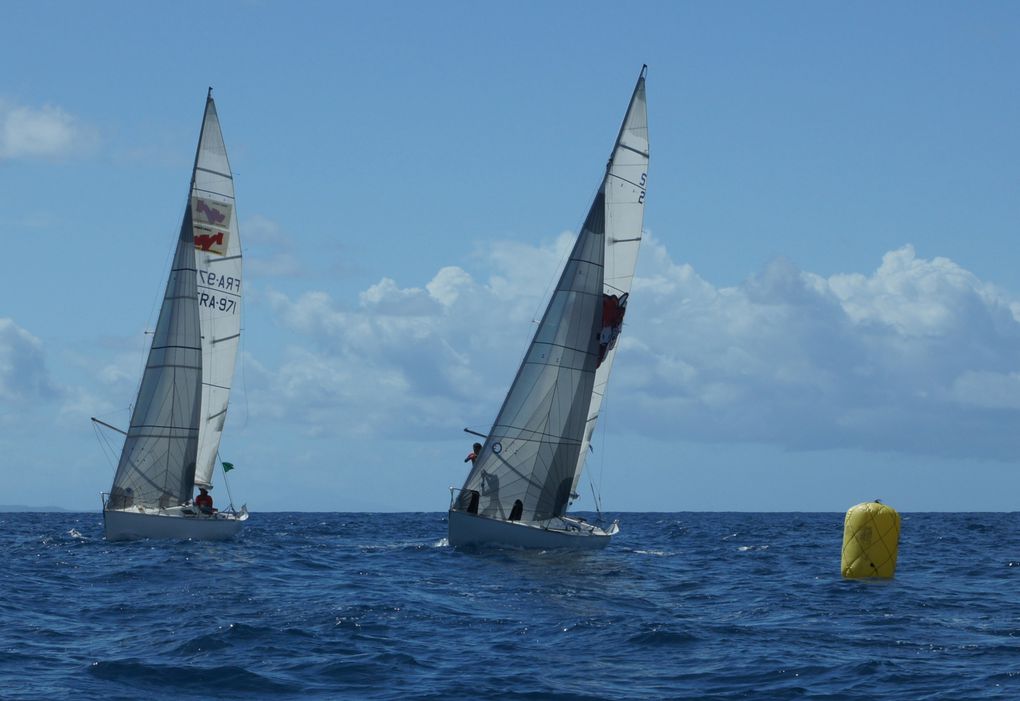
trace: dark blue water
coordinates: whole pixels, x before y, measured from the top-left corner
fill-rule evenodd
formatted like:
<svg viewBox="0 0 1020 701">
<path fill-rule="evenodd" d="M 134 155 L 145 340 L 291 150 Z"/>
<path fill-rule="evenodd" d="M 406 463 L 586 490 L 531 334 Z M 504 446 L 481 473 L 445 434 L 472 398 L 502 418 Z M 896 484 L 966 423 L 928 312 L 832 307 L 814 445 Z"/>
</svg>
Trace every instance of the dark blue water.
<svg viewBox="0 0 1020 701">
<path fill-rule="evenodd" d="M 844 581 L 839 574 L 843 514 L 623 514 L 623 531 L 606 551 L 594 554 L 510 551 L 462 552 L 445 546 L 445 514 L 255 514 L 240 539 L 226 543 L 180 542 L 106 543 L 99 514 L 0 514 L 0 699 L 154 698 L 577 699 L 1020 699 L 1020 518 L 1015 514 L 904 514 L 897 577 L 890 581 Z"/>
</svg>

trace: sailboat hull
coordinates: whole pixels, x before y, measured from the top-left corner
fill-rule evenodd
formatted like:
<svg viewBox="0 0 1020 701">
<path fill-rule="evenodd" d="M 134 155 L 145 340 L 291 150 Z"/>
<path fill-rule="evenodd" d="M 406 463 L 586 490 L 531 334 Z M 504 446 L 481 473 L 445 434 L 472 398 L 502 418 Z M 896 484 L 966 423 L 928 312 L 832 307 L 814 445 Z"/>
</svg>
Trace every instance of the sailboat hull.
<svg viewBox="0 0 1020 701">
<path fill-rule="evenodd" d="M 104 510 L 104 527 L 106 540 L 114 541 L 150 539 L 227 540 L 237 535 L 248 518 L 248 511 L 244 507 L 238 514 L 220 513 L 209 516 L 197 514 L 188 514 L 179 509 L 156 511 L 118 510 L 110 509 Z"/>
<path fill-rule="evenodd" d="M 512 522 L 451 509 L 448 515 L 448 538 L 450 546 L 504 546 L 534 549 L 559 549 L 592 550 L 604 548 L 619 530 L 615 521 L 609 529 L 605 530 L 575 518 L 565 517 L 539 523 Z"/>
</svg>

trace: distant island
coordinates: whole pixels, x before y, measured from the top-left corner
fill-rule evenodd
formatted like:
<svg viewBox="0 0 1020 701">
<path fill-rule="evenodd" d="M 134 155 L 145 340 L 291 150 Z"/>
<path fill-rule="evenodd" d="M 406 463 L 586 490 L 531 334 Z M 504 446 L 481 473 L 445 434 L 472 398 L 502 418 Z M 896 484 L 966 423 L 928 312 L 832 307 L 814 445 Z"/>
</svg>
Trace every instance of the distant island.
<svg viewBox="0 0 1020 701">
<path fill-rule="evenodd" d="M 58 512 L 69 512 L 69 509 L 53 506 L 35 506 L 13 505 L 0 505 L 0 513 L 9 512 L 33 512 L 37 513 Z"/>
</svg>

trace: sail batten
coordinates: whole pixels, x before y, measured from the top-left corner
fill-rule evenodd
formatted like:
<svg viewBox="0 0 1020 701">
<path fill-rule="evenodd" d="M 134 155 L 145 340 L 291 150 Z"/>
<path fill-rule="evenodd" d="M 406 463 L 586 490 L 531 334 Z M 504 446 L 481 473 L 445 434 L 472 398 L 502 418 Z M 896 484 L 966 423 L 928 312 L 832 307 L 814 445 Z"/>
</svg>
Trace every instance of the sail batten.
<svg viewBox="0 0 1020 701">
<path fill-rule="evenodd" d="M 208 173 L 222 177 L 226 179 L 233 180 L 232 176 L 228 173 L 221 172 L 199 166 L 194 169 L 198 172 Z M 232 195 L 228 195 L 220 193 L 216 194 L 222 194 L 222 196 L 230 199 L 234 199 Z"/>
</svg>

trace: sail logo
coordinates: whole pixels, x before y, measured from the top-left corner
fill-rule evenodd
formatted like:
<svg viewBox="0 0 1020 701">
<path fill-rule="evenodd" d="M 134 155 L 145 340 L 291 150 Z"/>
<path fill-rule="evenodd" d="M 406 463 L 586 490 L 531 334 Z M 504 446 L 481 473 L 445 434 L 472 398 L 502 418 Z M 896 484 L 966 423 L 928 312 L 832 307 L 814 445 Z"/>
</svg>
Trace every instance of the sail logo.
<svg viewBox="0 0 1020 701">
<path fill-rule="evenodd" d="M 195 208 L 206 217 L 209 223 L 220 224 L 225 220 L 226 216 L 223 212 L 213 207 L 208 206 L 206 202 L 200 200 Z"/>
<path fill-rule="evenodd" d="M 226 228 L 230 226 L 232 211 L 232 205 L 227 203 L 219 202 L 197 196 L 192 198 L 192 218 L 194 223 Z"/>
<path fill-rule="evenodd" d="M 226 254 L 229 237 L 229 232 L 225 231 L 211 229 L 200 225 L 195 225 L 193 231 L 194 244 L 196 249 L 221 256 Z"/>
<path fill-rule="evenodd" d="M 627 303 L 628 292 L 620 296 L 603 294 L 602 317 L 602 327 L 599 333 L 599 354 L 596 368 L 602 363 L 610 351 L 615 347 L 617 339 L 621 331 Z"/>
<path fill-rule="evenodd" d="M 226 254 L 229 241 L 229 229 L 232 213 L 232 205 L 227 203 L 219 202 L 205 198 L 192 196 L 192 214 L 194 242 L 196 249 L 221 256 Z"/>
</svg>

